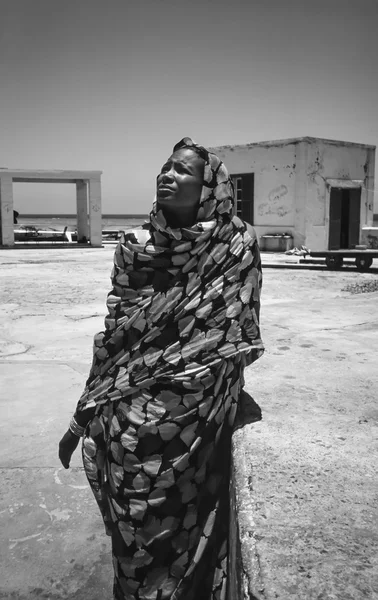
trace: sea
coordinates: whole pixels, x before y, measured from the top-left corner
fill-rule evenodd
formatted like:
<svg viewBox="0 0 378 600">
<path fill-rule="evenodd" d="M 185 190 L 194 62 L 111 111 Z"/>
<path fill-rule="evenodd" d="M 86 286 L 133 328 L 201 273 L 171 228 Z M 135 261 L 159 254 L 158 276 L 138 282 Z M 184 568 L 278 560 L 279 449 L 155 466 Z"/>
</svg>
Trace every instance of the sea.
<svg viewBox="0 0 378 600">
<path fill-rule="evenodd" d="M 20 214 L 18 217 L 18 226 L 23 225 L 33 225 L 40 229 L 43 229 L 47 227 L 62 230 L 67 226 L 71 230 L 77 227 L 76 215 L 71 214 L 67 215 L 62 214 L 58 215 L 38 214 L 40 215 L 24 215 Z M 127 230 L 142 226 L 145 221 L 149 219 L 149 215 L 105 215 L 102 216 L 102 230 Z"/>
</svg>

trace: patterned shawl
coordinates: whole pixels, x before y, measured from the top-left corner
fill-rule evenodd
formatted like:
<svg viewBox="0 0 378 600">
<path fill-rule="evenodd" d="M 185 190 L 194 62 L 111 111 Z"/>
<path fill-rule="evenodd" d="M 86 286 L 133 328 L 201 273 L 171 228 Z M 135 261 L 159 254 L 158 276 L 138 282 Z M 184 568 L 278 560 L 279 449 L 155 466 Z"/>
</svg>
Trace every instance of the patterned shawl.
<svg viewBox="0 0 378 600">
<path fill-rule="evenodd" d="M 195 149 L 205 158 L 204 180 L 196 224 L 186 229 L 170 229 L 155 202 L 150 216 L 149 237 L 145 244 L 124 239 L 116 248 L 112 281 L 114 286 L 107 299 L 106 329 L 95 337 L 93 365 L 77 410 L 97 403 L 96 414 L 87 427 L 83 442 L 83 460 L 86 473 L 112 539 L 114 578 L 114 598 L 144 600 L 224 600 L 227 588 L 230 450 L 231 433 L 243 381 L 243 367 L 260 356 L 263 348 L 259 333 L 259 298 L 261 282 L 261 268 L 257 242 L 240 219 L 232 217 L 233 189 L 225 167 L 218 157 L 195 145 Z"/>
<path fill-rule="evenodd" d="M 220 364 L 224 359 L 244 353 L 249 364 L 261 356 L 263 349 L 259 328 L 259 298 L 262 279 L 260 259 L 256 239 L 249 234 L 245 223 L 231 214 L 234 201 L 232 182 L 222 161 L 214 154 L 191 142 L 192 148 L 198 150 L 205 159 L 204 179 L 196 224 L 187 229 L 172 229 L 167 225 L 162 210 L 158 211 L 156 199 L 150 216 L 150 239 L 146 245 L 123 240 L 119 243 L 115 252 L 112 279 L 113 288 L 107 298 L 108 315 L 105 320 L 106 330 L 95 335 L 93 362 L 86 387 L 78 403 L 78 408 L 116 400 L 158 383 L 174 382 L 189 389 L 210 374 L 210 368 Z M 187 137 L 174 148 L 188 147 Z"/>
</svg>

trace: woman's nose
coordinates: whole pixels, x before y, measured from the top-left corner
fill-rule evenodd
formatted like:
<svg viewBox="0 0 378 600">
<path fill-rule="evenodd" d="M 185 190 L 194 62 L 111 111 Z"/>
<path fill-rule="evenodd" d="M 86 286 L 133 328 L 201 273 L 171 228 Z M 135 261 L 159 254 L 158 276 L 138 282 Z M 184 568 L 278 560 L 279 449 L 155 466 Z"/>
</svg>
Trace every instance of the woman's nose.
<svg viewBox="0 0 378 600">
<path fill-rule="evenodd" d="M 174 180 L 174 176 L 172 170 L 164 172 L 162 177 L 162 181 L 167 182 L 165 181 L 170 181 Z"/>
</svg>

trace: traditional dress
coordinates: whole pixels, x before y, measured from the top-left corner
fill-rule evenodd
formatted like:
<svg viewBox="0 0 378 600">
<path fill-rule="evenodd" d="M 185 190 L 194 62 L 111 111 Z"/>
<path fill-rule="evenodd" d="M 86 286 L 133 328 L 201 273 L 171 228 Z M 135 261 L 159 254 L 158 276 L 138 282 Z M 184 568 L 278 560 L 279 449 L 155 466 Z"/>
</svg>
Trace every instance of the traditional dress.
<svg viewBox="0 0 378 600">
<path fill-rule="evenodd" d="M 87 426 L 83 442 L 83 460 L 86 473 L 112 540 L 114 572 L 114 599 L 122 600 L 225 600 L 227 591 L 227 557 L 231 434 L 243 379 L 243 368 L 262 355 L 263 349 L 259 329 L 259 302 L 261 283 L 261 267 L 257 242 L 240 219 L 232 216 L 233 187 L 222 160 L 196 145 L 205 157 L 204 181 L 196 224 L 186 229 L 170 229 L 155 202 L 150 217 L 149 240 L 140 244 L 121 240 L 115 252 L 111 291 L 107 299 L 108 314 L 105 320 L 105 331 L 95 335 L 93 363 L 85 389 L 78 403 L 77 412 L 96 404 L 96 414 Z"/>
</svg>

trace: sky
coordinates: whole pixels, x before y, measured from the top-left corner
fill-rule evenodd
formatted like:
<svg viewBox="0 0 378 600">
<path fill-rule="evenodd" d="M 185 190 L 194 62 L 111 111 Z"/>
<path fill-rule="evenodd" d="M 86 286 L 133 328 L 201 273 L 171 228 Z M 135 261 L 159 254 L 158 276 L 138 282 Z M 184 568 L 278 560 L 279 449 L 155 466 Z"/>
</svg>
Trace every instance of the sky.
<svg viewBox="0 0 378 600">
<path fill-rule="evenodd" d="M 378 86 L 377 67 L 378 45 L 378 0 L 127 0 L 0 0 L 0 167 L 27 169 L 77 169 L 102 171 L 102 213 L 147 214 L 153 202 L 156 175 L 177 141 L 187 135 L 205 147 L 309 136 L 378 145 Z M 19 183 L 14 185 L 15 206 L 20 213 L 75 213 L 75 185 Z"/>
</svg>

